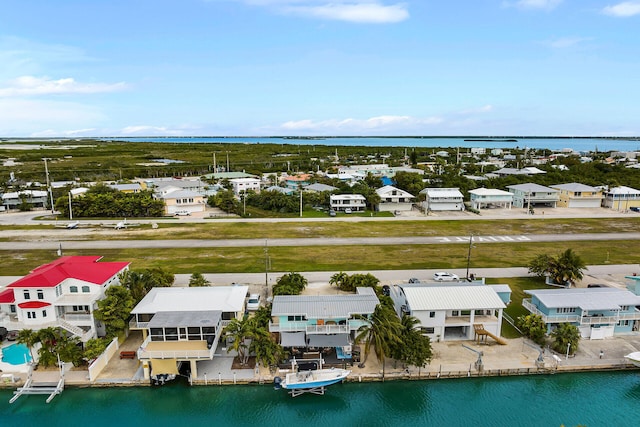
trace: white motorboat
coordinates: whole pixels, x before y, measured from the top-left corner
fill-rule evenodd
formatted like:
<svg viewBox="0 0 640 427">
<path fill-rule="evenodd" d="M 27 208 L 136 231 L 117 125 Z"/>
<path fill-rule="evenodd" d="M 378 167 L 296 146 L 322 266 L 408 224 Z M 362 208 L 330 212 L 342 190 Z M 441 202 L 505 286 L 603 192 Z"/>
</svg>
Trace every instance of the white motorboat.
<svg viewBox="0 0 640 427">
<path fill-rule="evenodd" d="M 634 352 L 624 356 L 627 360 L 637 367 L 640 367 L 640 352 Z"/>
<path fill-rule="evenodd" d="M 320 360 L 319 368 L 311 370 L 298 370 L 295 358 L 292 362 L 293 372 L 287 373 L 284 378 L 278 377 L 274 378 L 274 387 L 278 389 L 282 388 L 288 390 L 293 397 L 306 393 L 319 394 L 324 394 L 325 387 L 344 381 L 351 372 L 351 370 L 340 368 L 322 368 L 322 360 Z"/>
</svg>

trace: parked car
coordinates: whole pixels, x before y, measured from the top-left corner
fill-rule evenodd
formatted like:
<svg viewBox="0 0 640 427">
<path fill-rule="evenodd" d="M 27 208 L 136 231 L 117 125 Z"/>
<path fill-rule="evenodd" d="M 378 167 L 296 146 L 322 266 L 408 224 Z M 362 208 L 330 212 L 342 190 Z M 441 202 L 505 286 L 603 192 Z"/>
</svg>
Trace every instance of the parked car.
<svg viewBox="0 0 640 427">
<path fill-rule="evenodd" d="M 636 212 L 640 212 L 640 207 L 636 207 L 634 206 L 629 208 L 631 209 L 629 210 Z"/>
<path fill-rule="evenodd" d="M 3 341 L 6 337 L 8 334 L 8 330 L 4 327 L 0 327 L 0 341 Z"/>
<path fill-rule="evenodd" d="M 331 209 L 330 211 L 329 209 L 329 216 L 334 217 L 337 215 L 335 210 Z"/>
<path fill-rule="evenodd" d="M 457 281 L 460 279 L 457 275 L 446 272 L 436 272 L 433 277 L 435 281 Z"/>
<path fill-rule="evenodd" d="M 388 285 L 383 285 L 382 288 L 382 294 L 386 296 L 390 296 L 390 286 Z"/>
<path fill-rule="evenodd" d="M 177 216 L 190 216 L 191 214 L 191 212 L 187 210 L 179 210 L 175 212 L 176 217 Z"/>
<path fill-rule="evenodd" d="M 411 284 L 415 284 L 420 283 L 420 280 L 419 279 L 414 277 L 415 278 L 410 278 L 408 282 Z"/>
<path fill-rule="evenodd" d="M 260 306 L 260 295 L 258 294 L 251 294 L 249 297 L 246 307 L 248 311 L 257 311 Z"/>
<path fill-rule="evenodd" d="M 10 330 L 7 335 L 6 338 L 8 341 L 16 341 L 18 337 L 18 332 L 20 331 L 14 330 Z"/>
<path fill-rule="evenodd" d="M 351 214 L 353 212 L 351 208 L 346 208 L 344 211 L 345 214 Z"/>
</svg>

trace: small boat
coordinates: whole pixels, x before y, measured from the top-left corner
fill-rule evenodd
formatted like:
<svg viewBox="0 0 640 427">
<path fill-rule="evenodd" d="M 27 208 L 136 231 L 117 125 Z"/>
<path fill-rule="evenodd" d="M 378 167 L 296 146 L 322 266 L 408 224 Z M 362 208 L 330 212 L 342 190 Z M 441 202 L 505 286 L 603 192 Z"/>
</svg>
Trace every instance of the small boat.
<svg viewBox="0 0 640 427">
<path fill-rule="evenodd" d="M 637 367 L 640 367 L 640 352 L 634 352 L 624 356 L 624 358 L 628 360 L 630 362 Z"/>
<path fill-rule="evenodd" d="M 318 369 L 308 370 L 303 370 L 297 369 L 297 363 L 295 359 L 292 362 L 293 372 L 287 374 L 284 378 L 278 377 L 274 377 L 274 388 L 278 389 L 282 388 L 288 390 L 293 397 L 306 393 L 323 395 L 326 387 L 344 381 L 352 371 L 341 368 L 322 368 L 322 361 L 320 358 Z"/>
</svg>

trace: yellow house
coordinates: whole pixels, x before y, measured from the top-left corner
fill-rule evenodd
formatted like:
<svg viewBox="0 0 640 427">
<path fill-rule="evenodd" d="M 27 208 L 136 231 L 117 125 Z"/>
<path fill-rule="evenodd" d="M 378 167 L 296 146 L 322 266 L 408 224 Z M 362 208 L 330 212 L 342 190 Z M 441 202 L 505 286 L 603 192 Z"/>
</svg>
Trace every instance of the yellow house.
<svg viewBox="0 0 640 427">
<path fill-rule="evenodd" d="M 603 197 L 603 193 L 600 189 L 579 183 L 567 183 L 569 184 L 551 185 L 550 187 L 559 191 L 559 196 L 560 198 L 557 204 L 558 207 L 573 208 L 596 208 L 601 206 Z"/>
</svg>

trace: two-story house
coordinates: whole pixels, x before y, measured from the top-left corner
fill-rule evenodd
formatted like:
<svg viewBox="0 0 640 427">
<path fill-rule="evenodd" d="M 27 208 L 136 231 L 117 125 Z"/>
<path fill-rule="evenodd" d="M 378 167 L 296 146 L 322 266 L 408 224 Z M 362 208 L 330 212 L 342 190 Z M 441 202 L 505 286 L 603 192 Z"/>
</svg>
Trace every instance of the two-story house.
<svg viewBox="0 0 640 427">
<path fill-rule="evenodd" d="M 582 288 L 560 289 L 528 290 L 524 291 L 532 297 L 528 299 L 523 299 L 522 305 L 530 312 L 541 316 L 547 327 L 549 334 L 559 323 L 570 323 L 578 327 L 583 338 L 600 339 L 612 336 L 619 333 L 637 331 L 640 324 L 640 296 L 626 290 L 607 287 L 605 288 Z"/>
<path fill-rule="evenodd" d="M 366 199 L 363 195 L 359 194 L 331 194 L 330 197 L 330 208 L 336 211 L 345 211 L 347 208 L 354 212 L 357 211 L 366 211 Z"/>
<path fill-rule="evenodd" d="M 397 285 L 391 288 L 391 295 L 399 315 L 408 314 L 417 318 L 420 322 L 420 328 L 423 334 L 435 341 L 456 340 L 471 340 L 475 338 L 476 325 L 480 326 L 491 334 L 500 339 L 503 311 L 506 306 L 505 301 L 510 301 L 510 289 L 505 285 L 485 285 L 481 283 L 457 284 L 436 283 L 438 284 L 409 284 Z"/>
<path fill-rule="evenodd" d="M 489 189 L 483 187 L 467 191 L 469 192 L 471 204 L 473 209 L 478 209 L 494 207 L 499 207 L 511 209 L 513 202 L 514 196 L 512 193 L 498 189 Z"/>
<path fill-rule="evenodd" d="M 247 177 L 243 178 L 236 178 L 228 180 L 232 186 L 234 194 L 238 196 L 249 191 L 259 193 L 261 188 L 261 183 L 260 179 L 252 177 Z"/>
<path fill-rule="evenodd" d="M 386 185 L 375 190 L 376 194 L 380 197 L 380 202 L 378 205 L 378 211 L 384 211 L 388 212 L 399 211 L 411 211 L 415 198 L 412 194 L 408 192 L 389 185 Z"/>
<path fill-rule="evenodd" d="M 559 191 L 555 189 L 533 183 L 527 183 L 523 184 L 506 186 L 513 195 L 513 206 L 519 208 L 542 207 L 540 206 L 555 208 L 559 200 Z"/>
<path fill-rule="evenodd" d="M 248 286 L 233 285 L 235 286 L 152 288 L 146 296 L 132 310 L 132 319 L 129 326 L 131 330 L 142 330 L 143 342 L 136 354 L 142 364 L 145 379 L 166 374 L 176 374 L 179 366 L 182 362 L 190 363 L 191 376 L 197 377 L 197 362 L 212 360 L 222 334 L 222 329 L 229 324 L 232 319 L 243 319 Z"/>
<path fill-rule="evenodd" d="M 604 192 L 604 197 L 603 206 L 611 209 L 625 212 L 632 208 L 640 207 L 640 190 L 624 186 L 620 186 L 607 189 Z"/>
<path fill-rule="evenodd" d="M 603 197 L 602 192 L 600 189 L 579 183 L 569 183 L 565 184 L 553 185 L 550 187 L 559 191 L 558 207 L 577 208 L 598 208 L 601 206 Z"/>
<path fill-rule="evenodd" d="M 119 275 L 128 269 L 129 262 L 99 262 L 102 256 L 65 256 L 35 269 L 28 275 L 8 285 L 0 297 L 0 325 L 10 329 L 18 330 L 27 328 L 37 330 L 49 327 L 60 327 L 79 337 L 83 342 L 106 333 L 104 325 L 92 316 L 97 307 L 97 302 L 105 297 L 105 292 L 108 287 L 119 284 Z"/>
<path fill-rule="evenodd" d="M 464 204 L 463 195 L 459 190 L 459 188 L 425 188 L 419 193 L 425 196 L 423 206 L 426 211 L 462 211 L 465 209 Z"/>
<path fill-rule="evenodd" d="M 343 356 L 350 357 L 352 344 L 360 327 L 367 324 L 367 320 L 373 313 L 379 301 L 373 288 L 356 288 L 356 294 L 344 295 L 314 295 L 274 296 L 271 312 L 272 320 L 269 326 L 270 332 L 276 332 L 280 334 L 280 342 L 283 347 L 303 348 L 320 348 L 331 347 L 335 348 L 339 358 Z"/>
</svg>

